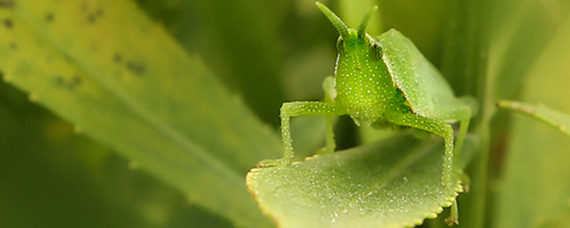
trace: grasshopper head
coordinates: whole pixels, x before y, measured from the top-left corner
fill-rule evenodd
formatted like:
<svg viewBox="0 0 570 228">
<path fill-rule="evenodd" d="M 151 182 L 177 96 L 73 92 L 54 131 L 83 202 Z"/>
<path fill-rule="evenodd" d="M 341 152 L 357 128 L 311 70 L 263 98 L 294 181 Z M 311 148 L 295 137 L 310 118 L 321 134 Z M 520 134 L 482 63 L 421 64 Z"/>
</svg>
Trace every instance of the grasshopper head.
<svg viewBox="0 0 570 228">
<path fill-rule="evenodd" d="M 377 61 L 381 59 L 382 55 L 382 49 L 377 40 L 373 37 L 366 33 L 367 26 L 372 14 L 377 10 L 377 6 L 374 6 L 364 17 L 357 30 L 347 27 L 345 23 L 334 13 L 324 5 L 319 2 L 315 3 L 336 28 L 340 34 L 337 43 L 338 54 L 353 53 L 357 54 L 362 53 L 366 59 L 368 57 Z"/>
<path fill-rule="evenodd" d="M 357 29 L 348 28 L 342 20 L 329 9 L 318 1 L 316 4 L 332 23 L 336 28 L 340 34 L 337 43 L 338 55 L 335 70 L 335 77 L 337 96 L 335 100 L 340 109 L 351 116 L 357 122 L 369 123 L 380 119 L 387 108 L 388 103 L 396 91 L 389 73 L 383 60 L 382 59 L 383 53 L 380 41 L 366 33 L 367 26 L 370 19 L 377 7 L 373 7 L 364 17 Z"/>
</svg>

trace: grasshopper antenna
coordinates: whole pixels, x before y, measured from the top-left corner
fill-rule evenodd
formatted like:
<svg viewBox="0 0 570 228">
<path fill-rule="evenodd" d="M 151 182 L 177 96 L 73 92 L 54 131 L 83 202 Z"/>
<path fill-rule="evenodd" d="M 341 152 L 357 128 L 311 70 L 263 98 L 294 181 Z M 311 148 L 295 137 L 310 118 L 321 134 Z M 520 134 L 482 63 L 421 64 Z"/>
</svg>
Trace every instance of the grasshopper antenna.
<svg viewBox="0 0 570 228">
<path fill-rule="evenodd" d="M 321 3 L 317 1 L 316 4 L 319 8 L 337 29 L 341 36 L 341 37 L 346 38 L 348 37 L 348 29 L 345 23 L 334 13 L 327 7 Z"/>
<path fill-rule="evenodd" d="M 366 34 L 366 30 L 370 19 L 373 14 L 377 9 L 379 7 L 375 6 L 364 16 L 364 17 L 359 26 L 357 31 L 357 35 L 359 39 L 364 39 L 364 38 Z"/>
</svg>

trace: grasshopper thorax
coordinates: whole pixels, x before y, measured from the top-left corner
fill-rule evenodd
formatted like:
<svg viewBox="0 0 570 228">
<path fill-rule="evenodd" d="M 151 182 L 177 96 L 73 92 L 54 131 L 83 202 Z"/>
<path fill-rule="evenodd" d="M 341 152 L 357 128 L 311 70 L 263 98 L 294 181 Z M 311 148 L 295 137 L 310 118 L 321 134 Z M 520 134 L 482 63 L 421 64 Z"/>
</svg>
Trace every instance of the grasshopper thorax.
<svg viewBox="0 0 570 228">
<path fill-rule="evenodd" d="M 323 5 L 316 3 L 319 7 L 337 29 L 340 34 L 337 43 L 338 54 L 335 69 L 335 77 L 337 96 L 335 102 L 347 110 L 341 110 L 347 113 L 354 119 L 358 125 L 361 121 L 365 124 L 369 124 L 381 118 L 389 104 L 387 101 L 394 101 L 391 98 L 397 94 L 397 90 L 392 81 L 391 77 L 383 60 L 382 46 L 380 42 L 375 38 L 366 33 L 366 29 L 368 22 L 376 7 L 367 13 L 357 29 L 348 28 L 340 18 Z"/>
</svg>

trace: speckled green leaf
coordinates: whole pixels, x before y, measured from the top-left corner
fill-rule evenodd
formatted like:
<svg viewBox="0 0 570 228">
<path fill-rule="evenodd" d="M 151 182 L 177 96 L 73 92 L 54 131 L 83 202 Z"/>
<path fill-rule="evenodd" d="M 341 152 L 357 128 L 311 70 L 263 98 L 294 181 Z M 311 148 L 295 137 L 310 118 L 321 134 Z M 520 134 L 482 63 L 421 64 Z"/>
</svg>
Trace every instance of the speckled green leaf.
<svg viewBox="0 0 570 228">
<path fill-rule="evenodd" d="M 31 100 L 47 107 L 60 116 L 76 125 L 77 130 L 112 147 L 132 161 L 132 167 L 144 170 L 178 189 L 186 195 L 190 201 L 224 216 L 238 226 L 258 227 L 270 224 L 262 215 L 246 190 L 243 174 L 259 160 L 270 157 L 277 157 L 280 151 L 279 141 L 275 134 L 261 124 L 243 104 L 228 93 L 204 65 L 199 57 L 185 53 L 178 43 L 166 33 L 161 26 L 150 21 L 132 1 L 58 0 L 35 1 L 31 0 L 2 0 L 0 6 L 0 69 L 4 74 L 4 80 L 30 93 Z"/>
<path fill-rule="evenodd" d="M 439 137 L 430 136 L 420 140 L 411 134 L 400 134 L 386 140 L 353 149 L 324 156 L 319 156 L 284 167 L 256 168 L 251 170 L 247 177 L 248 186 L 264 212 L 272 217 L 282 227 L 408 227 L 423 223 L 424 218 L 434 218 L 445 207 L 451 205 L 461 188 L 459 178 L 454 175 L 453 184 L 457 192 L 443 192 L 442 181 L 443 142 Z M 467 140 L 466 148 L 473 147 Z"/>
</svg>

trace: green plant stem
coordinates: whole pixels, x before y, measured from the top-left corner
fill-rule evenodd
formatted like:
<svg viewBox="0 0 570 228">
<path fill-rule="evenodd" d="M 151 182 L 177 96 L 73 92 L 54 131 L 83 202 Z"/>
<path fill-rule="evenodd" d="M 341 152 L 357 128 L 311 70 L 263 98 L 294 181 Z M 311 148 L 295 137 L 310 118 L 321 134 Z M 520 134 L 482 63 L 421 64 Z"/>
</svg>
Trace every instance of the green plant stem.
<svg viewBox="0 0 570 228">
<path fill-rule="evenodd" d="M 472 179 L 470 192 L 459 197 L 459 226 L 480 228 L 485 227 L 486 221 L 487 185 L 489 179 L 490 135 L 490 123 L 495 111 L 494 104 L 489 84 L 493 82 L 487 77 L 488 29 L 488 16 L 490 1 L 484 0 L 477 1 L 473 0 L 459 3 L 450 3 L 451 16 L 446 38 L 442 60 L 442 71 L 448 78 L 458 95 L 474 95 L 480 103 L 479 113 L 473 120 L 473 124 L 470 131 L 476 134 L 480 141 L 480 151 L 476 156 L 466 172 L 470 175 Z"/>
</svg>

